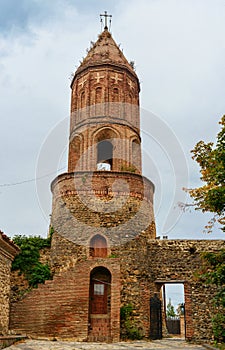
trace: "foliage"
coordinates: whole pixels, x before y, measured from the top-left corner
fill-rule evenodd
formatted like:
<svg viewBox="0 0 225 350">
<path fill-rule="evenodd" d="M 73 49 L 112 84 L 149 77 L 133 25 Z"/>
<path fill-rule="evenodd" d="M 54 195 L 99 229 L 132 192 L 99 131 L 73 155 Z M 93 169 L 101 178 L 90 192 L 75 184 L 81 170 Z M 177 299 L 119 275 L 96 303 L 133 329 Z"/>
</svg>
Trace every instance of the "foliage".
<svg viewBox="0 0 225 350">
<path fill-rule="evenodd" d="M 118 255 L 116 254 L 111 254 L 107 257 L 112 258 L 118 258 Z"/>
<path fill-rule="evenodd" d="M 128 166 L 122 165 L 121 167 L 121 171 L 128 172 L 136 173 L 134 172 L 136 172 L 136 168 L 133 166 L 132 165 Z"/>
<path fill-rule="evenodd" d="M 204 212 L 211 212 L 215 214 L 206 227 L 208 232 L 211 232 L 213 226 L 216 221 L 223 226 L 220 228 L 225 232 L 225 117 L 224 115 L 219 123 L 223 126 L 221 130 L 218 134 L 216 143 L 214 146 L 213 142 L 206 143 L 203 141 L 198 142 L 195 147 L 191 152 L 193 153 L 193 158 L 200 166 L 201 179 L 204 183 L 204 185 L 198 188 L 187 190 L 194 201 L 195 208 Z"/>
<path fill-rule="evenodd" d="M 178 304 L 177 310 L 176 310 L 178 315 L 181 316 L 185 315 L 184 314 L 185 307 L 184 303 L 179 303 L 181 304 Z"/>
<path fill-rule="evenodd" d="M 39 283 L 43 283 L 46 281 L 44 280 L 49 280 L 51 277 L 51 273 L 48 265 L 45 265 L 39 262 L 35 265 L 34 265 L 29 276 L 29 282 L 30 286 L 36 287 Z"/>
<path fill-rule="evenodd" d="M 174 307 L 171 302 L 171 300 L 169 297 L 169 303 L 168 301 L 166 313 L 167 318 L 173 317 L 177 316 L 176 315 Z"/>
<path fill-rule="evenodd" d="M 215 222 L 217 222 L 221 225 L 221 229 L 225 232 L 225 114 L 219 122 L 222 127 L 217 136 L 217 140 L 215 146 L 212 141 L 211 143 L 198 142 L 192 151 L 194 160 L 198 163 L 200 167 L 201 179 L 205 184 L 199 188 L 187 190 L 194 201 L 195 208 L 204 212 L 210 212 L 215 214 L 206 227 L 207 231 L 211 232 Z M 212 318 L 214 337 L 217 342 L 225 342 L 225 317 L 224 313 L 225 301 L 225 251 L 224 249 L 216 253 L 208 252 L 203 255 L 205 265 L 204 267 L 205 271 L 200 278 L 210 285 L 215 285 L 217 289 L 216 295 L 214 299 L 216 310 L 216 315 Z"/>
<path fill-rule="evenodd" d="M 214 213 L 214 216 L 206 228 L 208 232 L 211 232 L 213 226 L 216 221 L 221 225 L 221 229 L 225 232 L 225 115 L 221 119 L 220 123 L 222 127 L 217 136 L 217 140 L 215 146 L 211 141 L 210 143 L 198 142 L 193 151 L 192 149 L 193 158 L 200 165 L 201 179 L 204 183 L 204 186 L 194 189 L 188 190 L 189 193 L 194 200 L 194 204 L 198 210 L 202 210 L 204 212 L 210 212 Z M 216 315 L 212 318 L 214 337 L 217 342 L 225 342 L 225 317 L 224 313 L 225 303 L 225 251 L 224 249 L 216 253 L 209 252 L 204 254 L 203 256 L 205 264 L 205 271 L 201 277 L 205 282 L 211 285 L 215 285 L 217 289 L 216 295 L 214 299 L 216 310 Z"/>
<path fill-rule="evenodd" d="M 130 318 L 131 315 L 133 311 L 133 306 L 131 304 L 127 304 L 127 305 L 122 306 L 120 310 L 120 317 L 122 321 L 127 320 L 129 318 Z"/>
<path fill-rule="evenodd" d="M 203 254 L 205 265 L 204 264 L 205 271 L 201 277 L 206 283 L 211 284 L 216 286 L 216 294 L 214 300 L 217 311 L 217 314 L 212 318 L 214 336 L 216 341 L 219 342 L 225 343 L 225 316 L 224 312 L 225 308 L 225 249 L 224 249 L 216 253 L 208 252 Z"/>
<path fill-rule="evenodd" d="M 215 338 L 217 343 L 223 343 L 225 346 L 225 315 L 221 313 L 219 313 L 215 315 L 212 320 L 213 324 L 213 330 L 214 336 Z"/>
<path fill-rule="evenodd" d="M 127 304 L 127 305 L 122 306 L 120 310 L 120 317 L 122 329 L 125 331 L 121 333 L 121 337 L 125 339 L 137 340 L 141 340 L 143 338 L 142 331 L 141 329 L 137 328 L 137 327 L 132 319 L 133 310 L 133 306 L 131 304 Z"/>
<path fill-rule="evenodd" d="M 12 264 L 12 270 L 19 270 L 22 274 L 23 272 L 31 287 L 36 287 L 38 283 L 44 283 L 45 280 L 51 278 L 51 273 L 48 265 L 44 265 L 39 262 L 40 254 L 40 250 L 44 248 L 50 247 L 51 243 L 51 237 L 53 233 L 53 229 L 50 229 L 50 236 L 46 239 L 39 236 L 32 236 L 28 237 L 20 235 L 14 236 L 13 241 L 20 247 L 21 251 L 20 254 L 16 257 Z"/>
</svg>

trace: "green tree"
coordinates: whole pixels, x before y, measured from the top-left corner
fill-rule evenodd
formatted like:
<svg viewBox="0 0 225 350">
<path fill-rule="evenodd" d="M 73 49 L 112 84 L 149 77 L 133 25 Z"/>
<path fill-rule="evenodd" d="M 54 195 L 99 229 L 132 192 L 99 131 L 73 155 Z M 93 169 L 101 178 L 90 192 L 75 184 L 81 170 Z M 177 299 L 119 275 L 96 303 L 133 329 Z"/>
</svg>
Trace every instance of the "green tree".
<svg viewBox="0 0 225 350">
<path fill-rule="evenodd" d="M 173 317 L 177 316 L 176 315 L 174 307 L 171 302 L 171 298 L 169 298 L 169 301 L 167 305 L 166 314 L 167 318 Z"/>
<path fill-rule="evenodd" d="M 192 151 L 194 160 L 196 160 L 200 167 L 201 179 L 204 183 L 201 187 L 193 189 L 187 190 L 194 201 L 195 208 L 204 212 L 210 212 L 215 214 L 206 227 L 208 232 L 211 232 L 215 222 L 217 222 L 221 225 L 221 229 L 225 232 L 225 115 L 220 119 L 221 129 L 217 136 L 217 140 L 215 144 L 213 142 L 207 143 L 202 141 L 198 142 Z M 216 287 L 216 294 L 214 299 L 215 305 L 215 314 L 212 320 L 215 341 L 225 343 L 225 248 L 220 251 L 215 253 L 210 252 L 203 254 L 203 262 L 205 271 L 200 278 L 205 282 Z"/>
<path fill-rule="evenodd" d="M 50 247 L 51 243 L 51 236 L 46 239 L 39 236 L 33 236 L 29 237 L 18 235 L 13 238 L 14 242 L 19 246 L 21 250 L 19 254 L 15 258 L 12 264 L 12 270 L 18 270 L 22 273 L 24 273 L 24 275 L 28 281 L 30 286 L 35 287 L 40 283 L 44 283 L 44 281 L 51 278 L 51 274 L 49 266 L 43 264 L 39 262 L 40 254 L 40 250 L 47 247 Z"/>
<path fill-rule="evenodd" d="M 215 307 L 216 311 L 212 319 L 213 329 L 215 340 L 218 342 L 225 343 L 225 248 L 220 251 L 215 253 L 209 252 L 203 254 L 204 264 L 203 268 L 204 268 L 201 278 L 206 283 L 216 286 L 216 294 L 214 298 Z"/>
<path fill-rule="evenodd" d="M 193 153 L 193 158 L 198 163 L 200 167 L 201 179 L 204 183 L 201 187 L 187 190 L 192 198 L 194 199 L 194 205 L 197 210 L 201 210 L 203 212 L 208 212 L 215 213 L 206 227 L 208 232 L 211 232 L 215 222 L 217 222 L 221 225 L 221 229 L 225 232 L 225 117 L 224 115 L 219 123 L 222 127 L 220 132 L 218 134 L 216 144 L 212 142 L 206 143 L 203 141 L 198 142 L 195 147 L 191 152 Z"/>
</svg>

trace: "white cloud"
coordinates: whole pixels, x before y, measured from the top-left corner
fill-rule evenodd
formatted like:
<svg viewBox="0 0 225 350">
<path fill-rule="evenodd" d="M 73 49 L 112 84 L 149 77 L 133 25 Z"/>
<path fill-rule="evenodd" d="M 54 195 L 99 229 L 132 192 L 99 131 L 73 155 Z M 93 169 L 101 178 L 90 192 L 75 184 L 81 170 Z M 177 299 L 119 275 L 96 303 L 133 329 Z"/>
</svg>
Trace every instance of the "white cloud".
<svg viewBox="0 0 225 350">
<path fill-rule="evenodd" d="M 199 139 L 213 140 L 219 128 L 217 122 L 225 111 L 224 86 L 225 71 L 224 66 L 225 53 L 224 36 L 225 27 L 224 18 L 225 7 L 223 1 L 197 0 L 153 0 L 125 1 L 110 2 L 107 10 L 113 14 L 113 35 L 119 44 L 121 42 L 128 60 L 135 60 L 142 87 L 141 97 L 142 105 L 166 120 L 180 141 L 188 159 L 191 175 L 190 179 L 195 187 L 198 176 L 196 165 L 191 161 L 189 151 Z M 69 81 L 70 74 L 74 71 L 90 42 L 96 40 L 100 28 L 99 15 L 105 2 L 90 1 L 82 2 L 63 1 L 59 0 L 54 3 L 54 9 L 49 1 L 39 3 L 41 11 L 27 18 L 27 27 L 22 31 L 16 31 L 16 26 L 5 35 L 0 35 L 0 85 L 1 107 L 1 149 L 0 153 L 2 169 L 0 176 L 0 183 L 12 182 L 34 177 L 36 159 L 43 140 L 53 126 L 62 119 L 69 115 L 70 96 Z M 44 234 L 49 224 L 40 214 L 35 195 L 31 187 L 23 185 L 23 192 L 18 186 L 12 189 L 0 188 L 1 225 L 8 235 L 18 232 L 28 234 L 37 233 Z M 202 222 L 198 218 L 190 220 L 185 215 L 170 236 L 183 236 L 190 232 L 193 238 L 196 231 L 201 232 Z M 42 16 L 45 3 L 48 8 Z M 11 218 L 12 211 L 15 219 Z M 162 220 L 163 213 L 158 220 Z"/>
</svg>

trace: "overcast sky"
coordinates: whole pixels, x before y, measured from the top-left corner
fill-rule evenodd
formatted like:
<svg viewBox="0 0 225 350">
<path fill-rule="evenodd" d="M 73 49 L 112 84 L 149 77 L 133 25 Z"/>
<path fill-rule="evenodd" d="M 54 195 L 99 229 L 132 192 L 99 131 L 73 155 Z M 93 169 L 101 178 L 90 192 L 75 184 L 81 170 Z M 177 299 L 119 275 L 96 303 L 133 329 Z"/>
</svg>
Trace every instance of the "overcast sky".
<svg viewBox="0 0 225 350">
<path fill-rule="evenodd" d="M 56 169 L 49 165 L 52 158 L 57 158 L 58 173 L 66 171 L 66 150 L 68 135 L 68 122 L 70 103 L 70 76 L 77 68 L 91 41 L 96 41 L 101 29 L 98 15 L 106 10 L 113 15 L 112 30 L 113 37 L 123 50 L 128 60 L 134 60 L 141 85 L 141 106 L 144 110 L 142 129 L 144 174 L 156 183 L 155 206 L 158 236 L 167 235 L 171 238 L 204 239 L 225 238 L 217 227 L 210 236 L 203 233 L 204 227 L 210 217 L 194 211 L 183 214 L 179 220 L 180 210 L 175 203 L 185 197 L 181 187 L 195 187 L 200 185 L 198 167 L 191 158 L 190 151 L 199 140 L 214 141 L 219 128 L 219 119 L 225 112 L 224 84 L 225 80 L 225 0 L 84 0 L 0 0 L 0 94 L 1 120 L 0 157 L 1 161 L 0 184 L 0 229 L 10 236 L 17 234 L 36 234 L 45 236 L 48 229 L 51 206 L 50 184 L 56 175 Z M 57 151 L 46 152 L 46 141 L 52 139 Z M 34 179 L 37 175 L 45 178 L 16 185 L 12 184 Z M 40 161 L 44 153 L 48 160 L 45 167 Z M 148 124 L 143 123 L 147 117 Z"/>
</svg>

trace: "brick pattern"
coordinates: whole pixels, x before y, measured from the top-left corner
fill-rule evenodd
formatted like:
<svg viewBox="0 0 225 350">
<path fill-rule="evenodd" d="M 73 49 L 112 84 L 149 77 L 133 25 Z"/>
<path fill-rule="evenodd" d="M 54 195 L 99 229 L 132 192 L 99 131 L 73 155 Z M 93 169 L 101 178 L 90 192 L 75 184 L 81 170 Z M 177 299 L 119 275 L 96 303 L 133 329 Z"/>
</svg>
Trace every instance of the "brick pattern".
<svg viewBox="0 0 225 350">
<path fill-rule="evenodd" d="M 139 95 L 140 87 L 138 78 L 131 66 L 123 55 L 121 51 L 112 38 L 110 33 L 106 31 L 102 33 L 98 40 L 76 72 L 71 87 L 71 109 L 69 150 L 68 171 L 88 170 L 92 171 L 96 170 L 97 162 L 97 144 L 103 140 L 111 140 L 113 147 L 113 161 L 112 170 L 117 171 L 123 171 L 124 168 L 134 168 L 136 172 L 141 174 L 141 164 Z M 107 58 L 103 59 L 106 53 L 107 50 Z"/>
<path fill-rule="evenodd" d="M 89 331 L 88 340 L 88 341 L 92 342 L 99 341 L 111 341 L 110 322 L 110 318 L 106 316 L 104 317 L 98 318 L 96 317 L 91 319 L 91 330 Z"/>
<path fill-rule="evenodd" d="M 84 255 L 88 254 L 88 249 L 91 240 L 94 235 L 99 234 L 103 235 L 107 240 L 110 251 L 115 246 L 120 245 L 141 235 L 151 238 L 155 238 L 155 231 L 153 207 L 153 186 L 151 182 L 139 175 L 133 174 L 110 172 L 82 173 L 66 174 L 59 176 L 52 185 L 53 197 L 53 205 L 51 223 L 57 233 L 54 237 L 52 244 L 52 267 L 55 272 L 61 266 L 66 266 L 76 263 L 77 259 L 81 259 Z M 115 182 L 119 183 L 115 189 Z"/>
<path fill-rule="evenodd" d="M 193 334 L 194 334 L 193 321 L 193 317 L 192 312 L 193 314 L 193 309 L 191 293 L 191 287 L 190 283 L 186 282 L 184 284 L 185 306 L 185 321 L 186 323 L 185 336 L 188 340 L 192 340 Z"/>
<path fill-rule="evenodd" d="M 12 304 L 10 318 L 10 328 L 16 332 L 25 333 L 32 336 L 59 338 L 72 338 L 81 341 L 87 340 L 88 336 L 89 293 L 90 273 L 93 268 L 100 265 L 106 267 L 115 277 L 112 281 L 111 308 L 111 316 L 110 329 L 113 330 L 112 335 L 112 341 L 119 341 L 120 325 L 119 315 L 120 313 L 120 299 L 118 292 L 120 289 L 120 269 L 118 261 L 114 259 L 107 260 L 103 259 L 96 260 L 88 260 L 78 264 L 66 272 L 56 275 L 52 281 L 48 281 L 43 285 L 39 285 L 37 289 L 34 289 L 19 302 Z"/>
<path fill-rule="evenodd" d="M 96 266 L 105 266 L 112 272 L 112 286 L 112 294 L 110 328 L 111 335 L 116 334 L 119 339 L 119 309 L 121 305 L 132 304 L 134 308 L 133 322 L 146 337 L 149 337 L 150 319 L 150 298 L 156 293 L 160 298 L 162 283 L 171 282 L 182 282 L 184 286 L 185 299 L 186 339 L 199 342 L 212 340 L 212 329 L 210 320 L 216 312 L 212 300 L 215 293 L 215 289 L 198 281 L 196 275 L 201 267 L 201 251 L 217 251 L 224 247 L 224 241 L 192 241 L 148 240 L 145 235 L 118 247 L 111 247 L 110 252 L 116 259 L 112 258 L 100 259 L 96 258 L 87 260 L 87 250 L 68 241 L 56 233 L 53 236 L 52 257 L 54 262 L 54 254 L 58 255 L 58 249 L 63 252 L 61 265 L 54 265 L 56 271 L 62 271 L 55 274 L 55 279 L 33 291 L 18 304 L 13 305 L 11 315 L 11 326 L 16 325 L 16 329 L 21 330 L 21 322 L 31 319 L 31 324 L 27 321 L 33 329 L 24 329 L 35 336 L 40 335 L 38 329 L 42 326 L 45 331 L 44 335 L 48 337 L 46 325 L 50 324 L 50 329 L 55 329 L 55 333 L 48 336 L 62 336 L 60 320 L 65 320 L 64 312 L 69 322 L 62 327 L 67 328 L 67 337 L 78 336 L 74 329 L 85 329 L 89 340 L 94 341 L 100 335 L 95 333 L 100 330 L 94 327 L 95 334 L 88 333 L 88 300 L 81 300 L 79 296 L 79 290 L 83 291 L 83 286 L 88 284 L 88 276 L 80 282 L 80 276 L 84 278 L 83 274 L 90 271 Z M 75 311 L 77 323 L 73 329 L 72 319 L 66 311 L 66 305 L 70 305 Z M 101 325 L 104 334 L 100 340 L 110 341 L 110 335 L 105 336 L 105 327 Z M 43 317 L 38 323 L 32 323 L 34 318 L 38 318 L 42 313 Z M 44 289 L 48 291 L 48 299 L 42 295 Z M 47 322 L 50 313 L 51 309 L 51 316 L 56 321 Z M 80 304 L 84 313 L 79 314 Z M 32 317 L 28 312 L 30 303 Z M 57 316 L 58 310 L 62 310 L 62 314 Z M 78 298 L 78 306 L 73 298 Z M 85 339 L 84 335 L 76 339 Z M 87 288 L 84 295 L 88 295 Z M 77 293 L 74 297 L 75 289 Z M 46 319 L 43 315 L 48 315 Z M 119 264 L 121 273 L 119 273 Z M 76 280 L 76 289 L 74 280 Z"/>
<path fill-rule="evenodd" d="M 85 124 L 81 125 L 74 131 L 72 133 L 70 137 L 69 149 L 68 170 L 69 172 L 86 171 L 97 171 L 97 144 L 103 140 L 107 140 L 112 143 L 113 149 L 113 157 L 112 168 L 111 170 L 120 172 L 129 170 L 138 174 L 141 174 L 141 152 L 139 130 L 134 129 L 133 126 L 123 124 L 119 121 L 116 121 L 111 118 L 101 117 L 96 121 L 89 118 L 87 123 L 85 119 Z"/>
</svg>

